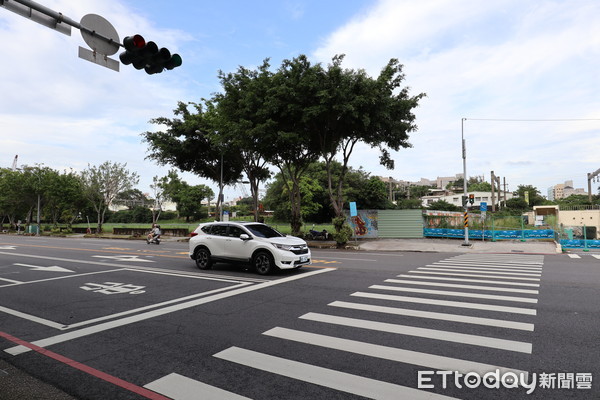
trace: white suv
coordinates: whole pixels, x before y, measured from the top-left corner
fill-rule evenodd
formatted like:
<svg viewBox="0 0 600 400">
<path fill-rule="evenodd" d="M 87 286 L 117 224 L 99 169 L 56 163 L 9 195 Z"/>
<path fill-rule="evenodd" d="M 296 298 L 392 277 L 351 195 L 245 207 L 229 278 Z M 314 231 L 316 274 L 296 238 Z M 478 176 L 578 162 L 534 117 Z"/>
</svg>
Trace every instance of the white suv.
<svg viewBox="0 0 600 400">
<path fill-rule="evenodd" d="M 200 224 L 197 229 L 193 232 L 189 242 L 189 255 L 200 269 L 210 269 L 215 262 L 243 263 L 249 264 L 261 275 L 267 274 L 273 271 L 276 267 L 282 269 L 294 269 L 311 263 L 311 253 L 305 241 L 297 237 L 287 236 L 264 224 L 252 222 L 214 222 Z"/>
</svg>

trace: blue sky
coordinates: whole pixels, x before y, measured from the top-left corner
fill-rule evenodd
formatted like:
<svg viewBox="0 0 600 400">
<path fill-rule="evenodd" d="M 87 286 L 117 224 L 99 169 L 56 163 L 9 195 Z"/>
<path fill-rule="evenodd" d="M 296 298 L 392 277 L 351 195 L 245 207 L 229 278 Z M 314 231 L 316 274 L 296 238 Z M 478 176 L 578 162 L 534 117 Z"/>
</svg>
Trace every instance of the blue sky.
<svg viewBox="0 0 600 400">
<path fill-rule="evenodd" d="M 141 175 L 140 189 L 148 192 L 153 175 L 165 176 L 167 169 L 145 160 L 146 148 L 139 133 L 159 128 L 147 122 L 158 116 L 170 117 L 178 101 L 193 102 L 220 90 L 217 71 L 233 72 L 239 65 L 253 68 L 269 57 L 274 68 L 283 60 L 305 53 L 314 62 L 328 63 L 335 54 L 346 54 L 344 65 L 349 68 L 362 68 L 375 77 L 391 57 L 404 64 L 405 82 L 412 94 L 427 93 L 416 113 L 419 130 L 411 135 L 412 147 L 393 154 L 397 168 L 391 172 L 375 163 L 377 151 L 364 146 L 356 150 L 350 164 L 375 174 L 411 181 L 461 173 L 461 118 L 467 143 L 467 174 L 490 176 L 490 170 L 505 178 L 511 191 L 521 184 L 535 185 L 544 195 L 549 186 L 573 179 L 576 187 L 587 187 L 586 174 L 600 168 L 600 78 L 600 2 L 593 0 L 538 0 L 530 3 L 519 0 L 440 0 L 220 1 L 142 1 L 42 0 L 38 2 L 77 21 L 87 13 L 101 14 L 114 25 L 121 38 L 137 33 L 182 55 L 183 66 L 152 77 L 123 64 L 117 73 L 77 58 L 77 47 L 86 46 L 77 29 L 68 37 L 0 8 L 0 32 L 7 61 L 0 65 L 0 166 L 9 166 L 17 153 L 20 165 L 40 163 L 53 168 L 81 170 L 108 160 L 127 164 L 129 169 Z M 184 177 L 190 184 L 205 183 L 216 186 L 185 173 Z M 230 187 L 225 196 L 230 199 L 241 193 Z"/>
</svg>

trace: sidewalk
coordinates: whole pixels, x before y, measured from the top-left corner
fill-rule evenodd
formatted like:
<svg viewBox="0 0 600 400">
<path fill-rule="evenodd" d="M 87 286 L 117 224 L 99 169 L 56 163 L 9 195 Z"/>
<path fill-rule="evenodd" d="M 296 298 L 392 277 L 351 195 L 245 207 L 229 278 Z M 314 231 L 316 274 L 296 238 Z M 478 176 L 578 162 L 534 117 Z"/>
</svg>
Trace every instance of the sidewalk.
<svg viewBox="0 0 600 400">
<path fill-rule="evenodd" d="M 469 246 L 463 246 L 465 240 L 453 239 L 421 238 L 423 239 L 384 239 L 352 241 L 348 243 L 347 248 L 352 248 L 365 251 L 403 251 L 426 252 L 446 252 L 469 253 L 514 253 L 557 254 L 562 252 L 560 245 L 553 241 L 538 241 L 532 240 L 523 242 L 518 240 L 487 241 L 475 240 L 469 241 Z M 310 248 L 335 248 L 335 242 L 312 241 L 308 243 Z"/>
</svg>

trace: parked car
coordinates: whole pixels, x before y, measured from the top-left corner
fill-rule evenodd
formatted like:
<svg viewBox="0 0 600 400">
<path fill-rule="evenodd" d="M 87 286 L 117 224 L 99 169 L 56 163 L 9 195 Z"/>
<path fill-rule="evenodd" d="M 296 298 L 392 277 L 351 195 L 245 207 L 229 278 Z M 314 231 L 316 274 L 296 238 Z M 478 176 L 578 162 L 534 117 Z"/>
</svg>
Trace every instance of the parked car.
<svg viewBox="0 0 600 400">
<path fill-rule="evenodd" d="M 199 269 L 210 269 L 215 262 L 241 263 L 252 266 L 261 276 L 270 273 L 276 269 L 294 269 L 311 263 L 311 253 L 305 241 L 296 237 L 284 235 L 265 224 L 253 222 L 214 222 L 200 224 L 197 229 L 193 232 L 189 242 L 189 254 Z"/>
</svg>

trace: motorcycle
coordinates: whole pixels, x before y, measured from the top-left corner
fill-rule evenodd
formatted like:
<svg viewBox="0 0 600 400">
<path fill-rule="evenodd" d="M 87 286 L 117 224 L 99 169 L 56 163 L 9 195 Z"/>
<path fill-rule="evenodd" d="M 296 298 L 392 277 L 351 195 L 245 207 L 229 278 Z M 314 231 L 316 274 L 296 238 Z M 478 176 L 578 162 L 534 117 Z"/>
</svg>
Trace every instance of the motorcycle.
<svg viewBox="0 0 600 400">
<path fill-rule="evenodd" d="M 154 236 L 151 238 L 146 238 L 147 245 L 148 244 L 154 244 L 159 245 L 161 240 L 160 237 L 161 236 Z"/>
<path fill-rule="evenodd" d="M 321 231 L 322 232 L 318 231 L 311 229 L 308 236 L 310 240 L 328 240 L 330 237 L 329 233 L 325 230 Z"/>
</svg>

